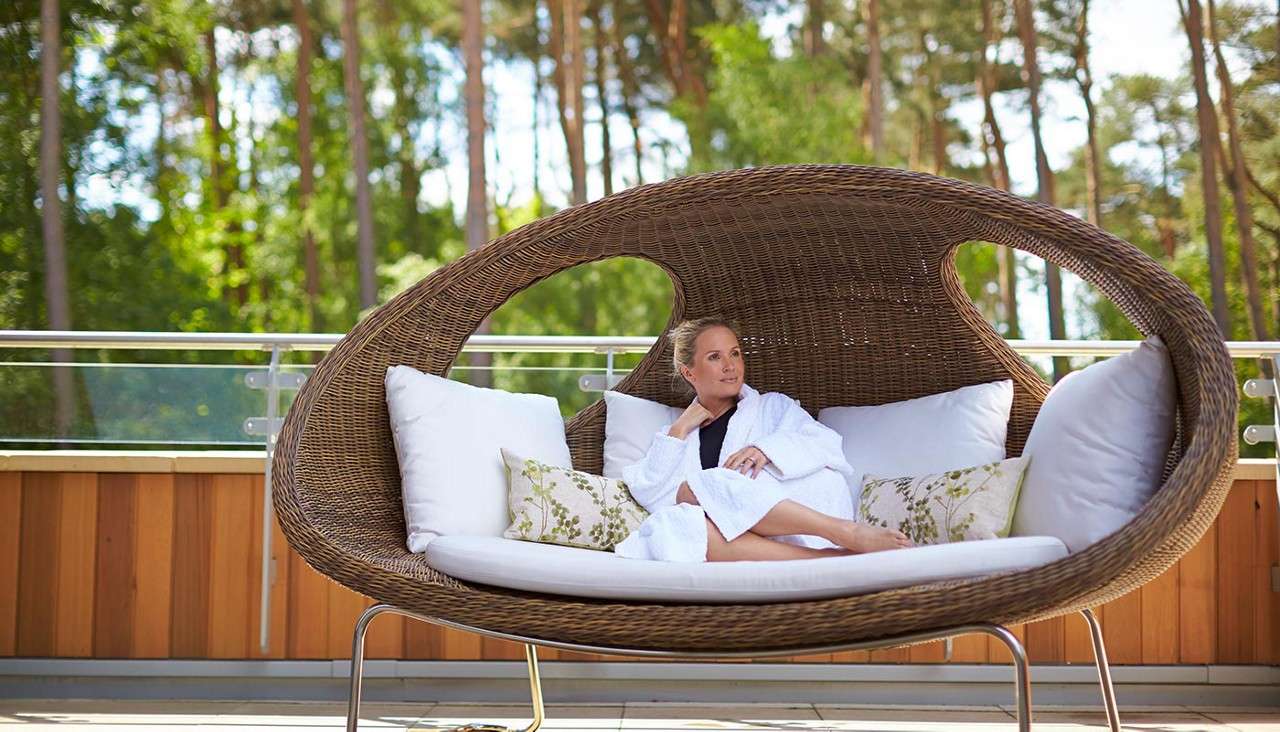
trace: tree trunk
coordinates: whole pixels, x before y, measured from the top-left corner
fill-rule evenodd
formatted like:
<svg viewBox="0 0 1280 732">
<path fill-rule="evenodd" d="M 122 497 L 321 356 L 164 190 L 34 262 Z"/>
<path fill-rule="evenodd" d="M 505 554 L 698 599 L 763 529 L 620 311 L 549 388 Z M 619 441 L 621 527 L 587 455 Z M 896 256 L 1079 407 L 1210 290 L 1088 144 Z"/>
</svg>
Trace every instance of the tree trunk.
<svg viewBox="0 0 1280 732">
<path fill-rule="evenodd" d="M 227 144 L 228 158 L 223 158 L 223 145 L 229 142 L 220 121 L 219 94 L 220 87 L 215 24 L 204 33 L 203 38 L 209 65 L 203 91 L 203 99 L 211 147 L 210 168 L 210 181 L 215 211 L 221 212 L 228 206 L 232 189 L 235 185 L 236 166 L 234 145 Z M 243 283 L 229 288 L 226 283 L 239 278 L 244 270 L 245 262 L 240 236 L 243 230 L 238 219 L 234 217 L 226 225 L 227 241 L 224 270 L 226 276 L 222 289 L 222 298 L 237 308 L 247 303 L 247 290 Z M 233 118 L 232 129 L 236 125 Z"/>
<path fill-rule="evenodd" d="M 384 62 L 389 66 L 394 99 L 393 108 L 394 126 L 399 142 L 397 156 L 400 171 L 398 178 L 403 218 L 401 235 L 408 251 L 420 252 L 423 250 L 419 224 L 418 197 L 420 190 L 420 173 L 418 169 L 412 123 L 416 115 L 415 101 L 416 91 L 415 85 L 406 71 L 407 61 L 402 57 L 393 55 Z M 394 4 L 389 0 L 380 0 L 379 7 L 382 24 L 391 33 L 394 40 L 398 37 L 401 24 L 396 16 Z"/>
<path fill-rule="evenodd" d="M 710 131 L 707 125 L 708 93 L 702 70 L 688 51 L 688 0 L 672 0 L 671 14 L 666 13 L 660 0 L 645 0 L 645 6 L 657 47 L 664 69 L 678 96 L 690 103 L 694 117 L 689 121 L 690 159 L 695 170 L 710 163 Z"/>
<path fill-rule="evenodd" d="M 553 76 L 557 93 L 558 111 L 569 160 L 571 180 L 571 205 L 586 202 L 585 148 L 583 142 L 582 119 L 583 106 L 581 96 L 583 86 L 581 56 L 579 0 L 547 0 L 551 22 L 550 48 L 554 61 Z"/>
<path fill-rule="evenodd" d="M 543 77 L 541 69 L 541 53 L 535 56 L 533 65 L 534 77 L 534 82 L 532 104 L 532 127 L 531 131 L 533 147 L 532 152 L 533 157 L 532 172 L 532 189 L 534 197 L 537 217 L 541 218 L 544 214 L 544 206 L 540 183 L 541 146 L 540 139 L 540 116 L 543 82 Z"/>
<path fill-rule="evenodd" d="M 922 110 L 917 109 L 915 114 L 916 122 L 912 132 L 912 139 L 908 157 L 908 169 L 913 170 L 922 170 L 925 140 L 925 129 L 926 121 Z"/>
<path fill-rule="evenodd" d="M 227 190 L 223 180 L 222 148 L 222 134 L 219 116 L 218 101 L 219 86 L 216 38 L 214 29 L 210 27 L 203 36 L 209 65 L 203 87 L 203 102 L 205 115 L 208 126 L 208 138 L 211 149 L 210 160 L 210 173 L 211 197 L 217 210 L 221 210 L 227 203 Z"/>
<path fill-rule="evenodd" d="M 433 124 L 433 143 L 431 157 L 433 161 L 444 161 L 442 138 L 443 120 L 445 115 L 440 93 L 441 84 L 435 84 L 433 92 L 434 101 L 432 118 Z M 444 183 L 444 194 L 443 199 L 448 202 L 453 201 L 452 190 L 452 179 L 447 165 L 440 165 L 437 169 L 440 173 Z M 452 204 L 448 203 L 449 210 L 452 211 Z"/>
<path fill-rule="evenodd" d="M 1054 181 L 1043 144 L 1040 126 L 1041 113 L 1040 104 L 1040 93 L 1041 79 L 1037 58 L 1037 39 L 1032 8 L 1029 0 L 1014 0 L 1015 14 L 1023 52 L 1023 76 L 1028 88 L 1031 117 L 1031 125 L 1035 151 L 1039 201 L 1048 205 L 1054 205 Z M 1056 264 L 1045 260 L 1050 337 L 1055 340 L 1062 340 L 1066 338 L 1063 296 L 1060 271 Z M 1069 372 L 1069 361 L 1064 357 L 1054 357 L 1053 362 L 1055 383 Z"/>
<path fill-rule="evenodd" d="M 169 203 L 172 190 L 168 162 L 168 145 L 170 122 L 165 105 L 167 96 L 166 66 L 162 61 L 156 70 L 156 80 L 155 89 L 157 116 L 157 131 L 153 151 L 155 163 L 153 174 L 153 182 L 155 197 L 160 209 L 159 220 L 168 220 L 170 213 Z"/>
<path fill-rule="evenodd" d="M 565 11 L 566 49 L 568 53 L 569 75 L 567 82 L 567 89 L 571 95 L 568 107 L 572 113 L 574 124 L 572 129 L 573 137 L 572 145 L 575 155 L 570 159 L 573 170 L 573 204 L 585 203 L 587 199 L 584 130 L 584 107 L 583 92 L 585 85 L 585 68 L 581 34 L 582 16 L 581 0 L 562 0 Z"/>
<path fill-rule="evenodd" d="M 1227 302 L 1225 257 L 1214 149 L 1219 145 L 1219 135 L 1213 103 L 1208 92 L 1203 42 L 1203 21 L 1198 0 L 1187 0 L 1186 6 L 1179 0 L 1179 10 L 1191 49 L 1193 78 L 1197 102 L 1197 116 L 1200 139 L 1201 178 L 1205 208 L 1205 226 L 1211 282 L 1211 305 L 1214 316 L 1224 339 L 1231 337 L 1230 316 Z"/>
<path fill-rule="evenodd" d="M 221 125 L 219 113 L 219 72 L 215 24 L 203 33 L 203 40 L 208 63 L 207 74 L 203 86 L 203 102 L 210 148 L 210 164 L 209 191 L 215 212 L 222 212 L 229 204 L 234 165 L 223 159 L 224 132 Z M 229 241 L 226 248 L 224 271 L 226 276 L 222 288 L 222 298 L 233 305 L 242 306 L 245 300 L 239 287 L 228 287 L 226 283 L 237 277 L 244 265 L 243 254 L 238 239 L 239 227 L 233 222 L 228 222 L 227 233 Z"/>
<path fill-rule="evenodd" d="M 1216 64 L 1223 115 L 1226 121 L 1230 148 L 1230 169 L 1226 178 L 1233 200 L 1239 240 L 1242 277 L 1244 281 L 1249 315 L 1255 340 L 1271 340 L 1264 310 L 1262 289 L 1259 281 L 1258 260 L 1253 232 L 1253 222 L 1248 200 L 1249 185 L 1245 169 L 1246 164 L 1242 147 L 1234 105 L 1234 90 L 1216 30 L 1216 10 L 1214 0 L 1208 0 L 1208 26 Z"/>
<path fill-rule="evenodd" d="M 982 0 L 981 8 L 984 40 L 977 84 L 984 108 L 983 134 L 984 145 L 990 147 L 996 158 L 992 167 L 993 185 L 1002 190 L 1009 191 L 1011 187 L 1010 173 L 1004 138 L 994 110 L 993 97 L 996 85 L 994 67 L 987 57 L 988 50 L 994 48 L 998 52 L 1001 34 L 994 20 L 992 0 Z M 997 245 L 998 282 L 1004 317 L 1006 322 L 1006 338 L 1016 339 L 1021 337 L 1017 301 L 1017 276 L 1015 252 L 1011 247 Z"/>
<path fill-rule="evenodd" d="M 563 0 L 547 0 L 548 15 L 550 20 L 550 30 L 548 38 L 548 49 L 553 60 L 552 71 L 553 86 L 556 93 L 556 110 L 562 133 L 565 139 L 566 150 L 570 158 L 571 177 L 573 172 L 572 158 L 573 154 L 572 146 L 571 119 L 566 109 L 567 93 L 565 87 L 567 82 L 564 45 L 564 9 L 562 5 Z"/>
<path fill-rule="evenodd" d="M 606 34 L 602 24 L 599 2 L 593 1 L 588 10 L 589 18 L 594 30 L 595 70 L 595 81 L 601 116 L 601 145 L 602 149 L 601 170 L 603 181 L 603 192 L 605 196 L 611 195 L 613 191 L 612 179 L 613 175 L 612 149 L 609 125 L 610 112 L 608 103 L 607 84 Z"/>
<path fill-rule="evenodd" d="M 867 127 L 868 139 L 866 143 L 871 151 L 874 163 L 879 164 L 883 162 L 885 150 L 883 118 L 884 114 L 883 79 L 883 57 L 880 34 L 879 0 L 867 0 L 863 5 L 864 19 L 867 27 L 868 45 L 868 68 L 865 83 L 867 107 Z"/>
<path fill-rule="evenodd" d="M 480 0 L 463 0 L 463 47 L 465 62 L 465 96 L 469 173 L 466 224 L 466 238 L 468 251 L 480 249 L 488 240 L 487 184 L 485 150 L 485 90 L 483 76 L 483 21 L 481 17 Z"/>
<path fill-rule="evenodd" d="M 299 37 L 295 90 L 297 100 L 299 164 L 300 168 L 299 189 L 299 209 L 302 225 L 301 235 L 304 261 L 304 288 L 309 318 L 309 326 L 312 332 L 323 332 L 322 316 L 319 307 L 319 262 L 317 246 L 312 225 L 311 200 L 314 193 L 314 168 L 312 144 L 312 109 L 310 81 L 313 41 L 310 20 L 305 0 L 292 0 L 293 18 Z"/>
<path fill-rule="evenodd" d="M 922 31 L 920 35 L 920 45 L 925 57 L 926 75 L 927 82 L 925 92 L 927 96 L 928 104 L 931 150 L 933 165 L 932 172 L 936 175 L 942 175 L 947 161 L 946 154 L 946 137 L 943 110 L 941 106 L 939 74 L 935 56 L 930 50 L 927 36 L 929 31 Z"/>
<path fill-rule="evenodd" d="M 825 13 L 824 0 L 807 0 L 807 12 L 803 35 L 803 44 L 806 55 L 811 58 L 819 56 L 825 52 L 826 46 L 823 34 L 823 29 L 825 22 Z"/>
<path fill-rule="evenodd" d="M 365 98 L 363 82 L 360 75 L 359 34 L 356 0 L 343 0 L 343 13 L 341 32 L 344 51 L 344 78 L 349 110 L 356 184 L 357 232 L 357 254 L 360 306 L 362 310 L 372 307 L 377 303 L 376 276 L 376 262 L 369 177 L 368 142 L 365 126 Z"/>
<path fill-rule="evenodd" d="M 74 217 L 78 208 L 77 193 L 77 172 L 81 161 L 72 159 L 71 150 L 66 150 L 62 156 L 63 174 L 63 192 L 65 196 L 64 216 Z M 76 65 L 73 60 L 65 72 L 68 78 L 68 89 L 77 89 Z"/>
<path fill-rule="evenodd" d="M 57 0 L 41 0 L 41 107 L 40 174 L 42 231 L 45 268 L 44 287 L 48 325 L 50 330 L 71 330 L 63 215 L 58 188 L 62 165 L 61 124 L 59 74 L 61 67 L 61 34 L 59 4 Z M 54 428 L 56 437 L 69 437 L 75 412 L 73 376 L 70 367 L 53 366 L 52 371 L 55 403 Z M 51 361 L 55 363 L 69 363 L 75 359 L 71 349 L 51 349 Z"/>
<path fill-rule="evenodd" d="M 462 0 L 463 27 L 462 46 L 465 63 L 465 103 L 467 123 L 468 164 L 469 168 L 466 222 L 466 239 L 468 251 L 474 251 L 485 245 L 488 240 L 487 182 L 485 164 L 485 90 L 483 76 L 484 67 L 483 60 L 484 29 L 480 0 Z M 470 380 L 471 384 L 488 387 L 492 385 L 492 372 L 486 368 L 492 365 L 492 356 L 489 352 L 469 353 L 468 364 L 477 369 Z M 490 330 L 490 317 L 486 316 L 475 332 L 486 335 Z"/>
<path fill-rule="evenodd" d="M 1175 225 L 1179 218 L 1179 214 L 1175 199 L 1170 193 L 1171 164 L 1169 151 L 1163 127 L 1165 123 L 1162 110 L 1157 102 L 1152 100 L 1148 106 L 1158 130 L 1157 141 L 1160 155 L 1161 169 L 1160 197 L 1163 204 L 1163 215 L 1157 217 L 1155 223 L 1162 249 L 1167 259 L 1172 261 L 1176 254 L 1177 243 Z"/>
<path fill-rule="evenodd" d="M 259 134 L 252 116 L 247 123 L 250 146 L 248 152 L 248 190 L 252 197 L 253 205 L 252 210 L 246 212 L 248 216 L 255 224 L 252 236 L 252 251 L 261 254 L 265 238 L 267 214 L 267 207 L 257 192 L 261 190 L 259 171 L 261 167 L 262 146 L 258 141 L 264 137 Z M 274 330 L 273 308 L 269 307 L 270 299 L 270 285 L 268 277 L 260 275 L 256 278 L 259 301 L 263 306 L 262 311 L 261 329 L 267 332 Z M 250 283 L 246 276 L 237 287 L 238 294 L 242 302 L 247 303 L 249 299 Z M 247 101 L 250 108 L 257 108 L 257 101 L 254 88 L 250 87 Z M 246 263 L 246 272 L 253 270 Z M 242 67 L 249 66 L 246 62 Z"/>
<path fill-rule="evenodd" d="M 624 40 L 619 10 L 619 2 L 615 0 L 612 6 L 614 21 L 612 25 L 614 50 L 614 56 L 622 86 L 622 103 L 632 131 L 635 178 L 633 185 L 639 185 L 643 183 L 642 165 L 643 153 L 640 135 L 640 124 L 639 113 L 634 101 L 638 93 L 639 88 Z"/>
<path fill-rule="evenodd" d="M 71 330 L 65 247 L 64 222 L 59 187 L 62 164 L 60 95 L 59 76 L 61 68 L 61 38 L 59 0 L 41 0 L 41 127 L 40 150 L 41 184 L 41 213 L 46 272 L 45 285 L 47 316 L 50 330 Z"/>
<path fill-rule="evenodd" d="M 1093 83 L 1089 58 L 1088 23 L 1089 0 L 1083 0 L 1077 24 L 1075 55 L 1075 75 L 1086 109 L 1087 140 L 1086 147 L 1086 180 L 1087 220 L 1100 227 L 1102 223 L 1101 200 L 1101 174 L 1102 162 L 1100 156 L 1096 132 L 1096 110 L 1091 95 L 1091 91 Z"/>
</svg>

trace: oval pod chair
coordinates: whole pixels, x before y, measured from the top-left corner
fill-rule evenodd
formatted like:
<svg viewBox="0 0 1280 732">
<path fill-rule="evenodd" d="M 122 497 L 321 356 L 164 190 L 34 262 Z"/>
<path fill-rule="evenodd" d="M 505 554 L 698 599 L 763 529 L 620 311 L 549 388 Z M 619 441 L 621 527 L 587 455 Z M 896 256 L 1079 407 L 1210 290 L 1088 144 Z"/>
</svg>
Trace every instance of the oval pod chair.
<svg viewBox="0 0 1280 732">
<path fill-rule="evenodd" d="M 1029 679 L 1023 647 L 1004 627 L 1081 611 L 1089 621 L 1103 694 L 1112 729 L 1119 727 L 1099 629 L 1088 608 L 1130 592 L 1172 565 L 1209 527 L 1225 497 L 1237 452 L 1235 383 L 1228 353 L 1208 312 L 1188 287 L 1132 245 L 1058 209 L 981 186 L 902 170 L 846 165 L 795 165 L 717 172 L 644 185 L 529 223 L 442 267 L 371 314 L 330 350 L 300 391 L 280 431 L 273 462 L 273 503 L 288 543 L 317 571 L 377 601 L 356 623 L 348 727 L 357 724 L 364 631 L 372 617 L 386 611 L 526 644 L 537 728 L 542 718 L 534 647 L 679 657 L 764 657 L 847 649 L 901 646 L 968 633 L 988 633 L 1004 642 L 1013 654 L 1020 729 L 1030 727 Z M 979 240 L 1021 249 L 1074 272 L 1114 302 L 1144 335 L 1159 334 L 1167 345 L 1178 384 L 1177 430 L 1160 488 L 1129 524 L 1086 548 L 1036 568 L 967 580 L 932 583 L 823 600 L 739 605 L 613 601 L 531 593 L 471 583 L 444 575 L 407 550 L 398 469 L 383 390 L 386 367 L 400 363 L 443 377 L 482 319 L 518 291 L 570 267 L 615 256 L 643 257 L 664 269 L 675 285 L 668 329 L 683 319 L 720 313 L 740 322 L 749 382 L 760 391 L 785 391 L 813 413 L 826 406 L 883 404 L 1010 377 L 1016 387 L 1007 440 L 1007 455 L 1018 456 L 1048 387 L 977 311 L 958 281 L 954 260 L 958 245 Z M 615 390 L 676 406 L 688 404 L 673 388 L 668 340 L 662 336 Z M 574 416 L 565 426 L 575 468 L 600 474 L 606 403 L 601 399 Z"/>
</svg>

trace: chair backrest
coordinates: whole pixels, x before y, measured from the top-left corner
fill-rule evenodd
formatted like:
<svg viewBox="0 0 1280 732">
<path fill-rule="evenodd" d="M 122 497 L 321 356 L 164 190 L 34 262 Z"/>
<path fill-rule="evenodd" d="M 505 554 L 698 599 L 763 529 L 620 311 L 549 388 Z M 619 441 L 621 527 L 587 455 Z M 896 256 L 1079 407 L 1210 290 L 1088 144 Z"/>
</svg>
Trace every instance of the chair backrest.
<svg viewBox="0 0 1280 732">
<path fill-rule="evenodd" d="M 570 267 L 614 256 L 645 257 L 666 271 L 675 286 L 670 326 L 683 319 L 719 313 L 739 321 L 749 383 L 761 391 L 785 391 L 813 412 L 830 405 L 881 404 L 1003 378 L 1013 378 L 1015 395 L 1007 448 L 1018 455 L 1048 387 L 991 327 L 969 299 L 955 274 L 954 253 L 963 242 L 987 241 L 1031 252 L 1081 276 L 1114 302 L 1143 334 L 1159 333 L 1168 344 L 1179 386 L 1179 435 L 1166 472 L 1171 474 L 1208 417 L 1209 441 L 1189 474 L 1220 471 L 1223 451 L 1234 451 L 1234 387 L 1225 350 L 1204 307 L 1187 287 L 1135 247 L 1067 213 L 981 186 L 900 170 L 857 166 L 802 165 L 726 171 L 641 186 L 532 222 L 441 268 L 370 315 L 327 355 L 303 388 L 288 415 L 275 460 L 277 509 L 295 513 L 285 532 L 321 531 L 326 542 L 360 547 L 376 540 L 404 544 L 398 470 L 388 425 L 382 380 L 388 365 L 402 364 L 446 376 L 463 344 L 485 317 L 517 292 Z M 617 390 L 682 407 L 665 333 Z M 599 472 L 605 408 L 602 399 L 573 417 L 566 427 L 576 468 Z M 1196 537 L 1219 507 L 1220 495 L 1205 502 L 1203 485 L 1188 487 L 1162 519 L 1196 513 Z M 359 505 L 361 521 L 347 519 Z"/>
<path fill-rule="evenodd" d="M 676 292 L 670 320 L 657 345 L 616 390 L 682 407 L 688 403 L 676 380 L 667 330 L 683 319 L 712 315 L 732 316 L 739 325 L 748 383 L 763 392 L 781 391 L 800 401 L 812 414 L 827 406 L 881 404 L 1005 378 L 1015 381 L 1015 397 L 1007 444 L 1010 456 L 1019 454 L 1048 385 L 1012 350 L 975 307 L 957 278 L 953 257 L 962 243 L 983 238 L 982 222 L 948 207 L 822 190 L 820 186 L 752 192 L 728 185 L 711 190 L 673 192 L 655 219 L 621 216 L 578 234 L 573 240 L 580 247 L 601 246 L 654 260 L 668 272 Z M 605 414 L 602 401 L 576 415 L 567 426 L 576 466 L 598 472 Z"/>
</svg>

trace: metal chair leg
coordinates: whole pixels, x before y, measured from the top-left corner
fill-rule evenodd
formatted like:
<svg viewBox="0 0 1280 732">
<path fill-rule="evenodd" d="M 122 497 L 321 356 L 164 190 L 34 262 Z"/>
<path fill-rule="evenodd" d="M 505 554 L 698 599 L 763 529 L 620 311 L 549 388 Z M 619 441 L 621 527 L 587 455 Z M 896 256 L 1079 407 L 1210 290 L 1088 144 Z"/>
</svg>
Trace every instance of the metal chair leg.
<svg viewBox="0 0 1280 732">
<path fill-rule="evenodd" d="M 1024 648 L 1015 635 L 1005 627 L 997 625 L 982 624 L 983 631 L 1001 640 L 1010 651 L 1015 665 L 1015 695 L 1018 712 L 1017 718 L 1019 732 L 1030 732 L 1032 719 L 1031 708 L 1031 691 L 1028 664 Z"/>
<path fill-rule="evenodd" d="M 353 634 L 347 726 L 347 732 L 357 732 L 361 702 L 365 636 L 368 626 L 373 619 L 386 611 L 416 619 L 422 619 L 388 604 L 377 604 L 366 609 L 357 620 Z M 535 645 L 524 643 L 531 693 L 533 717 L 530 725 L 519 732 L 536 732 L 545 720 L 545 712 Z M 464 725 L 456 728 L 455 732 L 515 732 L 502 725 L 477 724 Z"/>
<path fill-rule="evenodd" d="M 518 732 L 535 732 L 541 727 L 544 720 L 544 707 L 535 645 L 529 644 L 524 644 L 528 673 L 530 682 L 533 716 L 531 724 Z M 470 723 L 457 728 L 451 732 L 517 732 L 501 725 Z"/>
<path fill-rule="evenodd" d="M 374 617 L 387 611 L 413 619 L 511 641 L 522 642 L 525 649 L 533 713 L 531 724 L 518 732 L 536 732 L 545 720 L 543 699 L 535 645 L 526 637 L 496 632 L 417 614 L 386 604 L 377 604 L 365 610 L 357 621 L 353 638 L 347 732 L 356 732 L 359 718 L 364 654 L 364 637 L 368 626 Z M 875 641 L 796 649 L 760 654 L 745 652 L 727 655 L 751 658 L 841 650 L 888 648 L 904 643 L 945 638 L 970 633 L 982 633 L 996 637 L 1009 649 L 1015 665 L 1015 697 L 1019 732 L 1030 732 L 1032 720 L 1029 668 L 1025 651 L 1020 641 L 1005 627 L 988 623 L 975 623 L 937 631 L 913 633 Z M 1113 732 L 1120 732 L 1100 630 L 1093 616 L 1086 609 L 1085 614 L 1093 632 L 1095 652 Z M 552 642 L 546 642 L 553 647 L 592 652 L 621 653 L 635 655 L 712 658 L 726 656 L 721 653 L 678 653 L 646 649 L 634 650 Z M 500 725 L 470 724 L 453 728 L 453 732 L 516 732 Z"/>
<path fill-rule="evenodd" d="M 1118 710 L 1100 625 L 1094 615 L 1088 607 L 1080 611 L 1089 625 L 1097 671 L 1105 708 L 1111 732 L 1120 732 L 1121 728 L 1118 714 Z"/>
<path fill-rule="evenodd" d="M 523 732 L 536 732 L 541 726 L 544 720 L 544 705 L 538 665 L 536 646 L 531 644 L 525 644 L 525 649 L 531 692 L 531 699 L 534 715 L 530 725 Z"/>
<path fill-rule="evenodd" d="M 369 624 L 373 618 L 384 612 L 393 611 L 394 607 L 384 604 L 376 604 L 366 609 L 358 619 L 354 628 L 351 661 L 349 699 L 348 707 L 347 732 L 357 732 L 361 699 L 365 633 Z"/>
</svg>

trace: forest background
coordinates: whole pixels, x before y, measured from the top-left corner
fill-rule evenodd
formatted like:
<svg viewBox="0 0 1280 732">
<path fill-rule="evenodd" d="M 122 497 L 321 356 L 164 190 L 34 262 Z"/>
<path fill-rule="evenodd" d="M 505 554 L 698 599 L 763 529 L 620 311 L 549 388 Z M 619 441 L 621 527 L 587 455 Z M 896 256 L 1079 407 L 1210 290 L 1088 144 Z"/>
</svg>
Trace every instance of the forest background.
<svg viewBox="0 0 1280 732">
<path fill-rule="evenodd" d="M 523 223 L 634 185 L 702 171 L 799 162 L 880 164 L 979 182 L 1059 206 L 1137 245 L 1190 285 L 1204 299 L 1228 340 L 1269 340 L 1280 326 L 1280 6 L 1256 0 L 1102 3 L 1076 0 L 222 0 L 17 0 L 0 4 L 0 329 L 275 332 L 345 332 L 374 307 L 446 263 Z M 261 411 L 261 395 L 187 378 L 160 389 L 153 370 L 36 369 L 39 359 L 90 363 L 261 364 L 262 353 L 115 351 L 9 352 L 0 373 L 0 439 L 89 435 L 105 441 L 166 443 L 237 410 Z M 670 316 L 671 285 L 660 269 L 639 260 L 615 259 L 569 270 L 522 293 L 492 315 L 480 332 L 528 335 L 656 335 Z M 961 248 L 958 266 L 970 297 L 1005 337 L 1126 339 L 1140 336 L 1116 309 L 1076 278 L 1023 253 L 977 242 Z M 577 389 L 580 369 L 601 367 L 599 356 L 472 353 L 458 369 L 471 382 L 556 395 L 568 415 L 598 397 Z M 1173 34 L 1180 44 L 1127 66 L 1136 71 L 1094 77 L 1095 38 L 1110 38 L 1107 53 L 1149 54 L 1147 38 Z M 1269 403 L 1243 399 L 1241 423 L 1270 422 Z M 1051 380 L 1083 361 L 1032 362 Z M 1258 362 L 1239 362 L 1240 378 L 1258 376 Z M 97 408 L 106 396 L 134 407 Z"/>
</svg>

